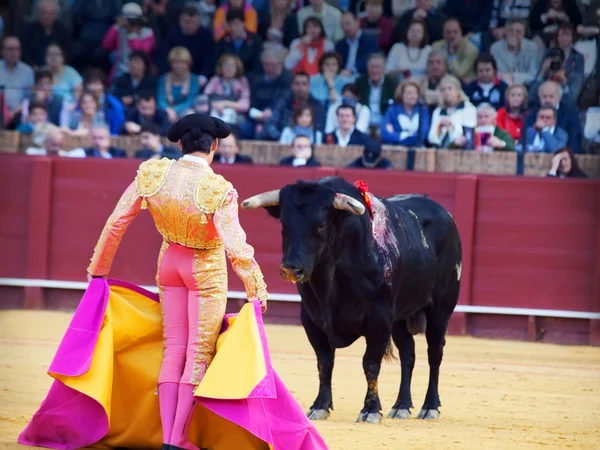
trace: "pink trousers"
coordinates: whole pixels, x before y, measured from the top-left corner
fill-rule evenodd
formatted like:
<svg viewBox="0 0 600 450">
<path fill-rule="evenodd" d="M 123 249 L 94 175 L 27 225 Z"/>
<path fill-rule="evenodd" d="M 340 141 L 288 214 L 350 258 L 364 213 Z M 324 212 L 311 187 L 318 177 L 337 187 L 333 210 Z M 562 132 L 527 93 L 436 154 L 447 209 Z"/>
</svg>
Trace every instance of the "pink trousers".
<svg viewBox="0 0 600 450">
<path fill-rule="evenodd" d="M 163 243 L 159 258 L 157 281 L 161 299 L 164 327 L 164 355 L 158 383 L 171 382 L 198 385 L 213 357 L 216 343 L 225 313 L 227 298 L 227 268 L 224 248 L 197 250 L 175 244 Z"/>
</svg>

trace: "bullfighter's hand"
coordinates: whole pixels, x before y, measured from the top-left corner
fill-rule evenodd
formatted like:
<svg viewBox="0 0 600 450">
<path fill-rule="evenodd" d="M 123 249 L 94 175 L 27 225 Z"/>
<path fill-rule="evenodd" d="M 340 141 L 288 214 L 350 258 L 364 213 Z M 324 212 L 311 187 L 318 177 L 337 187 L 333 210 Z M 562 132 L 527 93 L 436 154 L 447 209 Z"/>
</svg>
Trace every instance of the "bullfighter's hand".
<svg viewBox="0 0 600 450">
<path fill-rule="evenodd" d="M 261 312 L 264 314 L 267 310 L 267 301 L 266 299 L 264 300 L 260 300 Z"/>
</svg>

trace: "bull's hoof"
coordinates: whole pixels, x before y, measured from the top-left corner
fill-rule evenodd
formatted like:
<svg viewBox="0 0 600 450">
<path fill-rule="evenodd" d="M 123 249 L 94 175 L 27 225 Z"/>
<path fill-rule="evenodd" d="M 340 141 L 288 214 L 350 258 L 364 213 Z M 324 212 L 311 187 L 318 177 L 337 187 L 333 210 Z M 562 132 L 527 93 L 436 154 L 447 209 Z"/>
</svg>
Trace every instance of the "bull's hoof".
<svg viewBox="0 0 600 450">
<path fill-rule="evenodd" d="M 390 413 L 386 416 L 389 418 L 394 419 L 408 419 L 412 416 L 411 415 L 410 411 L 406 409 L 391 409 Z"/>
<path fill-rule="evenodd" d="M 330 415 L 329 411 L 322 409 L 313 409 L 311 408 L 306 414 L 309 420 L 323 420 L 327 419 Z"/>
<path fill-rule="evenodd" d="M 439 419 L 441 413 L 437 410 L 431 409 L 422 409 L 419 413 L 417 417 L 419 419 L 431 420 L 435 420 Z"/>
<path fill-rule="evenodd" d="M 363 423 L 376 424 L 380 423 L 383 417 L 381 413 L 375 413 L 361 412 L 358 417 L 356 421 L 356 423 Z"/>
</svg>

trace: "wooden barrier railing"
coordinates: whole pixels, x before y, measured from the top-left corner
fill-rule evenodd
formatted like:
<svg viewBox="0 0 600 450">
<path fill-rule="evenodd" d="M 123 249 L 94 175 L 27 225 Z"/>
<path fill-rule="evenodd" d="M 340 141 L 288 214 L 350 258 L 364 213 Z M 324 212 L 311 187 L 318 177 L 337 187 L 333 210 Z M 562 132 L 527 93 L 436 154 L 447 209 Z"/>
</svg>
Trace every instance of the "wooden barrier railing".
<svg viewBox="0 0 600 450">
<path fill-rule="evenodd" d="M 396 169 L 429 172 L 441 172 L 482 174 L 544 176 L 550 167 L 552 154 L 527 153 L 522 156 L 515 152 L 501 152 L 483 153 L 471 151 L 454 151 L 430 149 L 422 149 L 412 150 L 405 147 L 383 145 L 383 155 L 388 158 Z M 256 164 L 276 165 L 282 158 L 291 155 L 291 147 L 270 141 L 242 141 L 240 153 L 251 156 Z M 328 145 L 321 145 L 315 147 L 315 156 L 323 165 L 333 167 L 346 167 L 349 163 L 362 154 L 362 146 L 343 147 Z M 31 136 L 11 131 L 0 131 L 0 152 L 19 153 L 32 145 Z M 589 178 L 600 178 L 600 155 L 578 155 L 577 158 L 580 166 Z M 131 158 L 140 147 L 139 138 L 127 136 L 115 136 L 111 138 L 113 146 L 124 149 Z M 90 146 L 90 138 L 69 138 L 64 143 L 65 149 Z M 164 138 L 164 144 L 173 145 Z"/>
</svg>

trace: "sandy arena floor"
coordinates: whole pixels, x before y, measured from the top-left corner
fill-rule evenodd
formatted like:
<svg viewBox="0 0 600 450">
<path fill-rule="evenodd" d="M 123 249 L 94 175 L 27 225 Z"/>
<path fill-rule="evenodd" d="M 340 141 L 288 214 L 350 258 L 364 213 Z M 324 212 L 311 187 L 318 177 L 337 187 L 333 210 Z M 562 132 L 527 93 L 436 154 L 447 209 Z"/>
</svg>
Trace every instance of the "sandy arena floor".
<svg viewBox="0 0 600 450">
<path fill-rule="evenodd" d="M 600 449 L 600 349 L 451 337 L 447 341 L 441 372 L 440 392 L 442 403 L 440 421 L 426 422 L 415 419 L 403 421 L 384 420 L 380 425 L 355 424 L 365 393 L 366 386 L 361 367 L 361 359 L 365 342 L 361 340 L 351 347 L 337 352 L 333 384 L 335 410 L 327 421 L 316 423 L 330 449 L 520 449 Z M 44 397 L 52 381 L 46 371 L 71 317 L 69 313 L 9 311 L 0 313 L 0 448 L 21 449 L 15 440 Z M 301 327 L 266 326 L 274 366 L 288 387 L 305 408 L 312 403 L 318 387 L 315 357 Z M 413 379 L 413 399 L 417 413 L 423 401 L 428 374 L 425 340 L 421 335 L 417 340 L 417 362 Z M 398 363 L 384 363 L 380 380 L 380 394 L 386 415 L 396 398 L 400 374 Z"/>
</svg>

